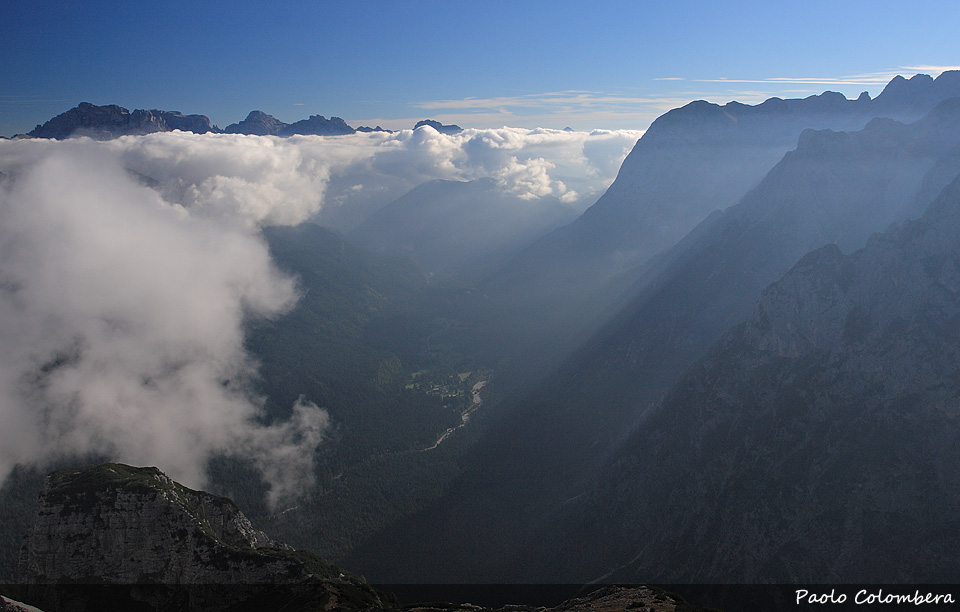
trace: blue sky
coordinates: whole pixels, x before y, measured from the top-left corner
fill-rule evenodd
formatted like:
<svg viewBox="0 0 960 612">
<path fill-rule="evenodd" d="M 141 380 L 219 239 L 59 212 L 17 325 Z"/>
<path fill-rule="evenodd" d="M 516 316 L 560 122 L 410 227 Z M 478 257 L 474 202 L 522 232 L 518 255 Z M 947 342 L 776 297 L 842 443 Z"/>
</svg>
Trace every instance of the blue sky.
<svg viewBox="0 0 960 612">
<path fill-rule="evenodd" d="M 829 89 L 854 97 L 864 90 L 876 95 L 894 74 L 933 73 L 960 63 L 960 4 L 953 0 L 938 2 L 747 2 L 631 1 L 613 2 L 385 1 L 289 2 L 277 5 L 246 0 L 207 3 L 0 0 L 0 135 L 23 132 L 82 101 L 206 114 L 222 128 L 257 108 L 289 122 L 314 114 L 341 116 L 353 125 L 378 123 L 389 128 L 411 127 L 413 120 L 432 117 L 470 127 L 645 128 L 658 114 L 694 99 L 756 103 L 770 96 L 801 97 Z"/>
</svg>

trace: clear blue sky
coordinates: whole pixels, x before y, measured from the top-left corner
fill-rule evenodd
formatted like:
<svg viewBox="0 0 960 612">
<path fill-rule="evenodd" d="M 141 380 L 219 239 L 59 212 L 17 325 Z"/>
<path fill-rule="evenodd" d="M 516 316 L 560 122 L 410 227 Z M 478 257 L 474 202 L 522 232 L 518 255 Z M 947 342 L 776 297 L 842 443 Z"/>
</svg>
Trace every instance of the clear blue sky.
<svg viewBox="0 0 960 612">
<path fill-rule="evenodd" d="M 0 136 L 23 132 L 82 101 L 206 114 L 222 128 L 257 108 L 290 122 L 315 114 L 341 116 L 353 125 L 379 123 L 387 127 L 410 127 L 413 120 L 430 117 L 474 127 L 644 128 L 661 112 L 694 99 L 756 103 L 769 96 L 800 97 L 830 89 L 853 97 L 865 90 L 876 96 L 893 74 L 937 73 L 945 67 L 960 65 L 960 4 L 954 0 L 935 2 L 706 2 L 643 0 L 612 2 L 449 0 L 286 2 L 277 6 L 264 2 L 145 2 L 0 0 Z"/>
</svg>

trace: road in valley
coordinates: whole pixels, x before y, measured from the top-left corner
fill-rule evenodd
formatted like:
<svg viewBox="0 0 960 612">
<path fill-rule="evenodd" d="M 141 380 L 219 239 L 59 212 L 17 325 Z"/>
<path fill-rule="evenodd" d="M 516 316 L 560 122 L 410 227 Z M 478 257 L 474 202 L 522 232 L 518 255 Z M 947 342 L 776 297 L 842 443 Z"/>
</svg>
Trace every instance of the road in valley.
<svg viewBox="0 0 960 612">
<path fill-rule="evenodd" d="M 461 423 L 454 427 L 448 428 L 437 440 L 432 446 L 422 449 L 422 452 L 435 449 L 444 441 L 457 430 L 467 424 L 471 415 L 481 406 L 482 402 L 480 395 L 480 390 L 487 384 L 487 380 L 481 380 L 473 385 L 471 389 L 472 395 L 472 400 L 471 404 L 461 415 Z"/>
</svg>

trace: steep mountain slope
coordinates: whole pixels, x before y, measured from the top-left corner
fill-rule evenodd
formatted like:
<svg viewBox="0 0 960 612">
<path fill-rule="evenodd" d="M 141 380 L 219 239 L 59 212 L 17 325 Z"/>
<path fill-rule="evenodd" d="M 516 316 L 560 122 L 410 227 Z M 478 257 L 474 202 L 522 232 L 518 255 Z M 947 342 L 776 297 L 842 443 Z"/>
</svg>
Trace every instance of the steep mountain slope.
<svg viewBox="0 0 960 612">
<path fill-rule="evenodd" d="M 574 222 L 560 228 L 528 247 L 482 285 L 490 306 L 483 322 L 494 330 L 490 340 L 501 352 L 522 343 L 535 343 L 579 327 L 589 327 L 598 307 L 613 301 L 626 279 L 637 275 L 630 267 L 642 265 L 683 237 L 712 212 L 735 204 L 779 162 L 785 153 L 793 149 L 804 129 L 860 130 L 875 116 L 910 122 L 919 119 L 940 102 L 960 95 L 960 70 L 942 73 L 936 80 L 921 74 L 907 80 L 897 76 L 875 100 L 864 94 L 854 101 L 832 91 L 802 99 L 772 99 L 755 106 L 732 102 L 721 106 L 699 100 L 665 113 L 652 124 L 622 164 L 619 175 L 603 196 Z M 495 322 L 504 318 L 523 321 L 497 332 Z M 609 292 L 604 283 L 613 283 Z"/>
<path fill-rule="evenodd" d="M 846 250 L 860 247 L 871 233 L 885 229 L 890 222 L 918 215 L 926 201 L 960 170 L 960 99 L 942 104 L 922 120 L 908 126 L 889 120 L 876 120 L 859 133 L 808 131 L 801 136 L 797 150 L 785 156 L 760 184 L 736 206 L 710 220 L 651 267 L 638 294 L 617 317 L 543 383 L 505 408 L 506 415 L 480 446 L 472 463 L 478 467 L 466 474 L 441 504 L 423 515 L 419 524 L 408 523 L 386 537 L 421 551 L 429 572 L 456 580 L 479 574 L 494 580 L 509 576 L 533 576 L 519 556 L 518 542 L 560 504 L 580 493 L 612 450 L 642 420 L 647 408 L 726 330 L 746 317 L 763 288 L 786 272 L 803 254 L 829 243 L 840 243 Z M 404 568 L 376 566 L 389 575 Z M 358 557 L 354 565 L 375 576 Z M 429 525 L 436 538 L 420 531 Z"/>
<path fill-rule="evenodd" d="M 552 230 L 576 218 L 575 210 L 554 197 L 524 199 L 503 191 L 493 179 L 480 179 L 468 182 L 448 181 L 432 181 L 419 186 L 374 214 L 347 236 L 356 243 L 373 251 L 410 257 L 429 274 L 458 272 L 468 277 L 477 278 L 497 268 L 522 248 Z"/>
<path fill-rule="evenodd" d="M 854 101 L 832 91 L 800 100 L 772 98 L 756 106 L 732 102 L 722 106 L 698 100 L 663 115 L 654 122 L 625 159 L 616 180 L 598 202 L 572 224 L 541 240 L 503 271 L 498 283 L 509 283 L 512 275 L 557 275 L 558 280 L 583 282 L 598 274 L 602 277 L 643 261 L 675 243 L 712 211 L 734 204 L 768 172 L 794 144 L 804 129 L 860 130 L 872 117 L 887 117 L 909 123 L 920 118 L 945 99 L 960 96 L 960 71 L 943 72 L 935 81 L 926 75 L 917 75 L 908 81 L 898 76 L 873 101 L 865 94 Z"/>
<path fill-rule="evenodd" d="M 870 240 L 867 246 L 847 257 L 833 244 L 811 253 L 763 293 L 749 320 L 728 333 L 671 390 L 612 462 L 594 490 L 573 505 L 565 532 L 583 545 L 583 557 L 560 561 L 603 572 L 598 560 L 624 563 L 610 578 L 727 581 L 935 582 L 955 580 L 960 553 L 960 524 L 955 513 L 960 504 L 960 334 L 960 180 L 958 176 L 918 221 L 908 222 Z"/>
</svg>

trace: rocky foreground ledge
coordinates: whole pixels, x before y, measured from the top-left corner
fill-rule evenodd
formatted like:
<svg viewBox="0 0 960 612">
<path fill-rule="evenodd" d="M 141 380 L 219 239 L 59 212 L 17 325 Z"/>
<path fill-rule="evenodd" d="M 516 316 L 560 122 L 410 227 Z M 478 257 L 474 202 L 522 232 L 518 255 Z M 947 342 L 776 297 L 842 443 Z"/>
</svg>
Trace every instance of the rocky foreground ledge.
<svg viewBox="0 0 960 612">
<path fill-rule="evenodd" d="M 20 585 L 12 595 L 50 612 L 62 609 L 99 609 L 113 601 L 126 600 L 125 610 L 230 610 L 247 601 L 272 601 L 298 609 L 359 610 L 388 608 L 393 604 L 363 580 L 307 551 L 299 551 L 270 539 L 265 533 L 256 529 L 231 500 L 184 487 L 155 468 L 138 468 L 120 464 L 105 464 L 97 466 L 56 471 L 47 477 L 34 520 L 21 549 L 17 572 Z M 97 606 L 86 607 L 79 605 L 87 599 Z"/>
<path fill-rule="evenodd" d="M 508 605 L 500 607 L 484 607 L 466 603 L 426 603 L 403 605 L 396 603 L 387 607 L 371 607 L 366 610 L 381 610 L 385 612 L 626 612 L 710 612 L 710 610 L 689 604 L 677 596 L 653 587 L 606 586 L 584 597 L 571 599 L 555 607 L 542 607 L 522 605 Z M 45 611 L 21 602 L 0 596 L 0 612 L 55 612 L 59 610 L 123 610 L 129 612 L 140 610 L 210 610 L 214 607 L 178 607 L 178 601 L 168 601 L 158 608 L 155 602 L 135 602 L 125 594 L 107 603 L 102 596 L 108 590 L 101 590 L 99 600 L 95 606 L 76 597 L 61 600 Z M 317 602 L 308 603 L 304 602 L 283 602 L 260 596 L 237 603 L 226 609 L 232 611 L 274 610 L 319 611 L 353 609 Z"/>
<path fill-rule="evenodd" d="M 493 609 L 470 604 L 439 603 L 404 605 L 393 596 L 307 551 L 299 551 L 270 539 L 264 532 L 256 529 L 231 500 L 184 487 L 155 468 L 138 468 L 120 464 L 57 471 L 47 477 L 33 523 L 25 539 L 18 563 L 18 584 L 1 590 L 13 600 L 0 598 L 0 612 L 71 612 L 96 611 L 232 612 L 270 610 L 301 612 L 320 610 L 402 610 L 413 612 L 490 612 L 494 609 L 515 612 L 637 611 L 692 612 L 700 610 L 676 596 L 652 587 L 605 587 L 585 597 L 572 599 L 554 608 L 512 605 Z"/>
</svg>

